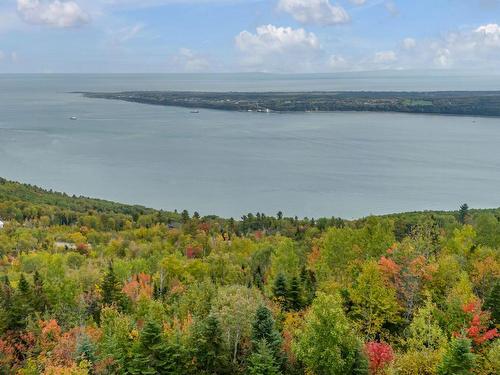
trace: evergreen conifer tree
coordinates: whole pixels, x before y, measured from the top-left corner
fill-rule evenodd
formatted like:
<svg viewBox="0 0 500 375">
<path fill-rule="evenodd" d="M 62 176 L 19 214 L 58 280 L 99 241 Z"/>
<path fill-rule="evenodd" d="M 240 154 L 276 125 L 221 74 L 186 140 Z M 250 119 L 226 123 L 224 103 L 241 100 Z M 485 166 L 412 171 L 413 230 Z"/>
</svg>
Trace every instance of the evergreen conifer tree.
<svg viewBox="0 0 500 375">
<path fill-rule="evenodd" d="M 497 281 L 486 298 L 483 306 L 491 312 L 491 317 L 495 324 L 500 324 L 500 281 Z"/>
<path fill-rule="evenodd" d="M 472 370 L 474 366 L 475 356 L 471 351 L 471 341 L 464 338 L 457 338 L 452 341 L 449 348 L 444 357 L 443 360 L 438 369 L 438 375 L 467 375 L 472 374 Z"/>
<path fill-rule="evenodd" d="M 298 278 L 294 276 L 291 280 L 289 290 L 288 289 L 287 303 L 288 307 L 292 310 L 297 311 L 301 310 L 302 306 L 303 306 L 302 299 L 302 292 L 300 283 Z"/>
<path fill-rule="evenodd" d="M 116 277 L 111 261 L 108 266 L 108 270 L 104 278 L 103 282 L 101 286 L 102 292 L 102 303 L 107 306 L 114 304 L 122 310 L 126 310 L 128 303 L 128 299 L 125 294 L 121 290 L 121 284 Z"/>
<path fill-rule="evenodd" d="M 225 351 L 225 345 L 219 320 L 215 316 L 211 315 L 195 326 L 195 331 L 193 335 L 192 343 L 194 350 L 193 354 L 196 360 L 196 368 L 200 373 L 209 375 L 216 374 L 223 374 L 227 372 L 229 363 L 227 354 Z"/>
<path fill-rule="evenodd" d="M 286 302 L 288 294 L 287 282 L 285 276 L 281 273 L 279 273 L 274 281 L 273 290 L 274 297 L 281 303 L 283 307 L 286 307 Z"/>
<path fill-rule="evenodd" d="M 33 294 L 34 298 L 33 303 L 34 307 L 37 312 L 45 312 L 48 306 L 48 301 L 44 291 L 43 281 L 38 271 L 35 271 L 33 278 Z"/>
<path fill-rule="evenodd" d="M 264 306 L 260 306 L 257 310 L 254 322 L 252 328 L 252 342 L 255 348 L 261 340 L 265 340 L 272 351 L 273 355 L 278 359 L 281 355 L 281 349 L 282 339 L 280 333 L 276 330 L 275 326 L 275 322 L 271 312 L 268 308 Z"/>
<path fill-rule="evenodd" d="M 255 351 L 251 354 L 248 360 L 248 364 L 247 371 L 249 375 L 279 375 L 280 373 L 279 367 L 274 357 L 273 353 L 266 340 L 260 340 L 256 345 Z"/>
<path fill-rule="evenodd" d="M 361 347 L 360 347 L 357 352 L 353 366 L 352 371 L 352 375 L 368 375 L 369 373 L 369 362 L 367 357 Z"/>
</svg>

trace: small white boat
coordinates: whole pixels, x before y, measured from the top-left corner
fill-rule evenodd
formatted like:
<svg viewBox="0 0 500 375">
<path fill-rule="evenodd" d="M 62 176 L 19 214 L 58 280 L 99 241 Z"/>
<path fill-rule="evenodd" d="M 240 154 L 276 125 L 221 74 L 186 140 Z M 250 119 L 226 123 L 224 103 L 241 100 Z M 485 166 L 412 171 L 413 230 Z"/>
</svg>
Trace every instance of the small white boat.
<svg viewBox="0 0 500 375">
<path fill-rule="evenodd" d="M 196 114 L 200 113 L 199 112 L 198 110 L 193 110 L 189 113 Z"/>
<path fill-rule="evenodd" d="M 70 120 L 77 120 L 78 118 L 74 116 L 70 117 Z"/>
</svg>

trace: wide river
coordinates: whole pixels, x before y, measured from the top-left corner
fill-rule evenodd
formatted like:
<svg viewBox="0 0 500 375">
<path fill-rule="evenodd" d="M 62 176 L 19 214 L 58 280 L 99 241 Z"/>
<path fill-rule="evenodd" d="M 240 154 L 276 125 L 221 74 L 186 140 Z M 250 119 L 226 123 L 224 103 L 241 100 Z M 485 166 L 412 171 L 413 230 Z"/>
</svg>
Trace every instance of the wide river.
<svg viewBox="0 0 500 375">
<path fill-rule="evenodd" d="M 338 216 L 349 218 L 373 214 L 430 209 L 454 209 L 465 202 L 474 207 L 500 207 L 500 119 L 421 115 L 360 113 L 316 113 L 264 114 L 201 110 L 197 115 L 184 108 L 161 107 L 98 99 L 87 99 L 70 91 L 167 90 L 244 91 L 339 90 L 500 90 L 500 77 L 455 77 L 377 74 L 305 76 L 239 75 L 0 75 L 0 176 L 64 192 L 171 210 L 177 209 L 236 218 L 247 212 L 283 213 L 303 217 Z"/>
</svg>

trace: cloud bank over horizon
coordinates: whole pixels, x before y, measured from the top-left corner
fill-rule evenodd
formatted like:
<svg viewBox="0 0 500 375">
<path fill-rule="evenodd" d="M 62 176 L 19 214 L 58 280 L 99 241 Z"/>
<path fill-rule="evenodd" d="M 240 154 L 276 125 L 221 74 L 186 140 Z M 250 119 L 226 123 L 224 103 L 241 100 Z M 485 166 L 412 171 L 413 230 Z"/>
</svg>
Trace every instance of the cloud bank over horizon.
<svg viewBox="0 0 500 375">
<path fill-rule="evenodd" d="M 242 71 L 296 73 L 336 72 L 378 70 L 413 70 L 440 69 L 448 71 L 464 69 L 500 73 L 500 0 L 459 0 L 440 6 L 429 0 L 423 0 L 417 3 L 394 0 L 5 0 L 0 5 L 0 72 L 235 72 Z"/>
</svg>

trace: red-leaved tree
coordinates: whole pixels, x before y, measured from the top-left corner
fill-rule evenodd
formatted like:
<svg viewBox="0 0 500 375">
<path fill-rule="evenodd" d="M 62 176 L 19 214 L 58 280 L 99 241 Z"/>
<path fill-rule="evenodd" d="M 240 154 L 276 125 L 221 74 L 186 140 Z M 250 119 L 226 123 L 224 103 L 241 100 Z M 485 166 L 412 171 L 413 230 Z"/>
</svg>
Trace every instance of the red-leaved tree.
<svg viewBox="0 0 500 375">
<path fill-rule="evenodd" d="M 383 374 L 386 368 L 394 359 L 394 354 L 393 350 L 389 344 L 378 342 L 367 342 L 365 345 L 365 351 L 369 360 L 369 364 L 370 374 L 374 375 Z"/>
</svg>

